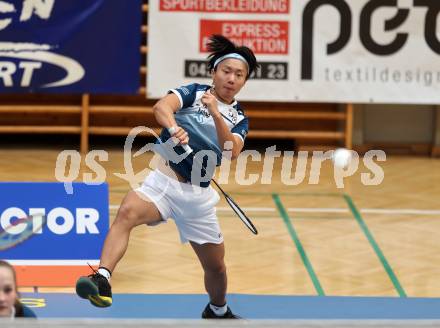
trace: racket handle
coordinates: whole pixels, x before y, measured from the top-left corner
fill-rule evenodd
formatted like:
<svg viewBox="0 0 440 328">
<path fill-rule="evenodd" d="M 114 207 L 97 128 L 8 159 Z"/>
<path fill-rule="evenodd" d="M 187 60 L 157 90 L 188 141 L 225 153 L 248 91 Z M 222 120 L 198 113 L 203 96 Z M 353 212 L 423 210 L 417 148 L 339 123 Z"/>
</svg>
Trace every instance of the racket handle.
<svg viewBox="0 0 440 328">
<path fill-rule="evenodd" d="M 182 148 L 184 149 L 185 153 L 189 155 L 190 154 L 193 152 L 192 148 L 187 144 L 181 144 Z M 167 129 L 171 136 L 172 135 L 176 132 L 176 127 L 171 127 Z"/>
</svg>

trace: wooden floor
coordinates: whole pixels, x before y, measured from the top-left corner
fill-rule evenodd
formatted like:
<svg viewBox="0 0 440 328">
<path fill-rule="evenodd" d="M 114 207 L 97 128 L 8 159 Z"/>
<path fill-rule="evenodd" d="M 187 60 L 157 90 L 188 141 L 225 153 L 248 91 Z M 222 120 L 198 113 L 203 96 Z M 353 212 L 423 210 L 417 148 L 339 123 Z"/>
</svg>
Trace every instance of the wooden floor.
<svg viewBox="0 0 440 328">
<path fill-rule="evenodd" d="M 225 238 L 230 293 L 293 295 L 327 295 L 440 297 L 440 160 L 430 158 L 390 157 L 380 164 L 386 174 L 383 183 L 378 186 L 363 186 L 360 174 L 370 172 L 361 164 L 356 174 L 345 180 L 345 189 L 336 189 L 331 163 L 323 163 L 319 183 L 312 185 L 308 183 L 310 172 L 308 168 L 303 182 L 295 186 L 286 186 L 280 179 L 282 158 L 276 159 L 271 183 L 242 186 L 234 183 L 233 173 L 225 187 L 242 207 L 249 208 L 247 212 L 261 232 L 257 237 L 250 234 L 228 208 L 224 201 L 219 204 L 218 213 Z M 128 251 L 115 272 L 112 281 L 114 292 L 153 293 L 204 293 L 202 271 L 190 247 L 180 244 L 174 222 L 154 227 L 138 227 L 132 234 Z M 55 181 L 54 174 L 56 158 L 60 150 L 0 149 L 0 181 Z M 109 154 L 109 161 L 103 164 L 107 171 L 107 181 L 110 186 L 111 213 L 113 217 L 122 198 L 131 186 L 113 173 L 124 173 L 123 152 L 112 150 Z M 149 166 L 151 155 L 143 155 L 135 159 L 135 173 Z M 262 173 L 262 163 L 251 163 L 247 173 Z M 50 291 L 71 291 L 71 288 L 57 288 Z M 84 166 L 81 172 L 92 172 Z"/>
</svg>

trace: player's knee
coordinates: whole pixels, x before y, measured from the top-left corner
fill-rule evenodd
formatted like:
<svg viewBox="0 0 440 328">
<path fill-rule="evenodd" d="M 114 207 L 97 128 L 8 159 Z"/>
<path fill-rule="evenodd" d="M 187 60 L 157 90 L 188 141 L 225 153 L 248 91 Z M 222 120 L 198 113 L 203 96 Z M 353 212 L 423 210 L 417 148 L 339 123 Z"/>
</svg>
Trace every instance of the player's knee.
<svg viewBox="0 0 440 328">
<path fill-rule="evenodd" d="M 124 204 L 119 208 L 119 209 L 118 213 L 116 217 L 115 222 L 117 224 L 123 225 L 127 227 L 131 228 L 135 226 L 138 219 L 138 215 L 132 206 Z"/>
<path fill-rule="evenodd" d="M 205 272 L 212 274 L 221 275 L 225 275 L 226 273 L 226 267 L 224 263 L 223 262 L 219 262 L 217 263 L 213 263 L 207 266 L 205 266 Z"/>
</svg>

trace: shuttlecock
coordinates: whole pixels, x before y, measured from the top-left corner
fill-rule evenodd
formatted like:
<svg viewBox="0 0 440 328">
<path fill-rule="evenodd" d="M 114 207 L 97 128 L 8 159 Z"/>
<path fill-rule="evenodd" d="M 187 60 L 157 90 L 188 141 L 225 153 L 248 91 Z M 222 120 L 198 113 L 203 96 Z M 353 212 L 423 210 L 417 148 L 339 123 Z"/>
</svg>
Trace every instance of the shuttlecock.
<svg viewBox="0 0 440 328">
<path fill-rule="evenodd" d="M 332 156 L 332 160 L 335 166 L 339 168 L 344 168 L 349 165 L 352 158 L 352 156 L 351 151 L 345 148 L 339 148 L 334 151 Z"/>
</svg>

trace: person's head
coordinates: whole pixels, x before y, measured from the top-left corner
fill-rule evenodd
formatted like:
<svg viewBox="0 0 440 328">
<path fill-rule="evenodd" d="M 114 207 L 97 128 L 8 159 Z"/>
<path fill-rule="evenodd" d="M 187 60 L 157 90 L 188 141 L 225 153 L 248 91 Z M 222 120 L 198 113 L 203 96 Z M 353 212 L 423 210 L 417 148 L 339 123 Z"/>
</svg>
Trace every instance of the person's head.
<svg viewBox="0 0 440 328">
<path fill-rule="evenodd" d="M 0 317 L 8 317 L 12 315 L 13 311 L 13 307 L 18 304 L 18 297 L 16 277 L 15 271 L 13 267 L 7 261 L 0 260 Z"/>
<path fill-rule="evenodd" d="M 212 35 L 207 46 L 208 50 L 212 53 L 208 57 L 208 67 L 212 74 L 214 89 L 216 94 L 220 99 L 229 103 L 233 101 L 235 96 L 241 89 L 244 85 L 249 77 L 258 67 L 257 61 L 252 50 L 245 46 L 237 46 L 227 38 L 221 35 Z"/>
</svg>

